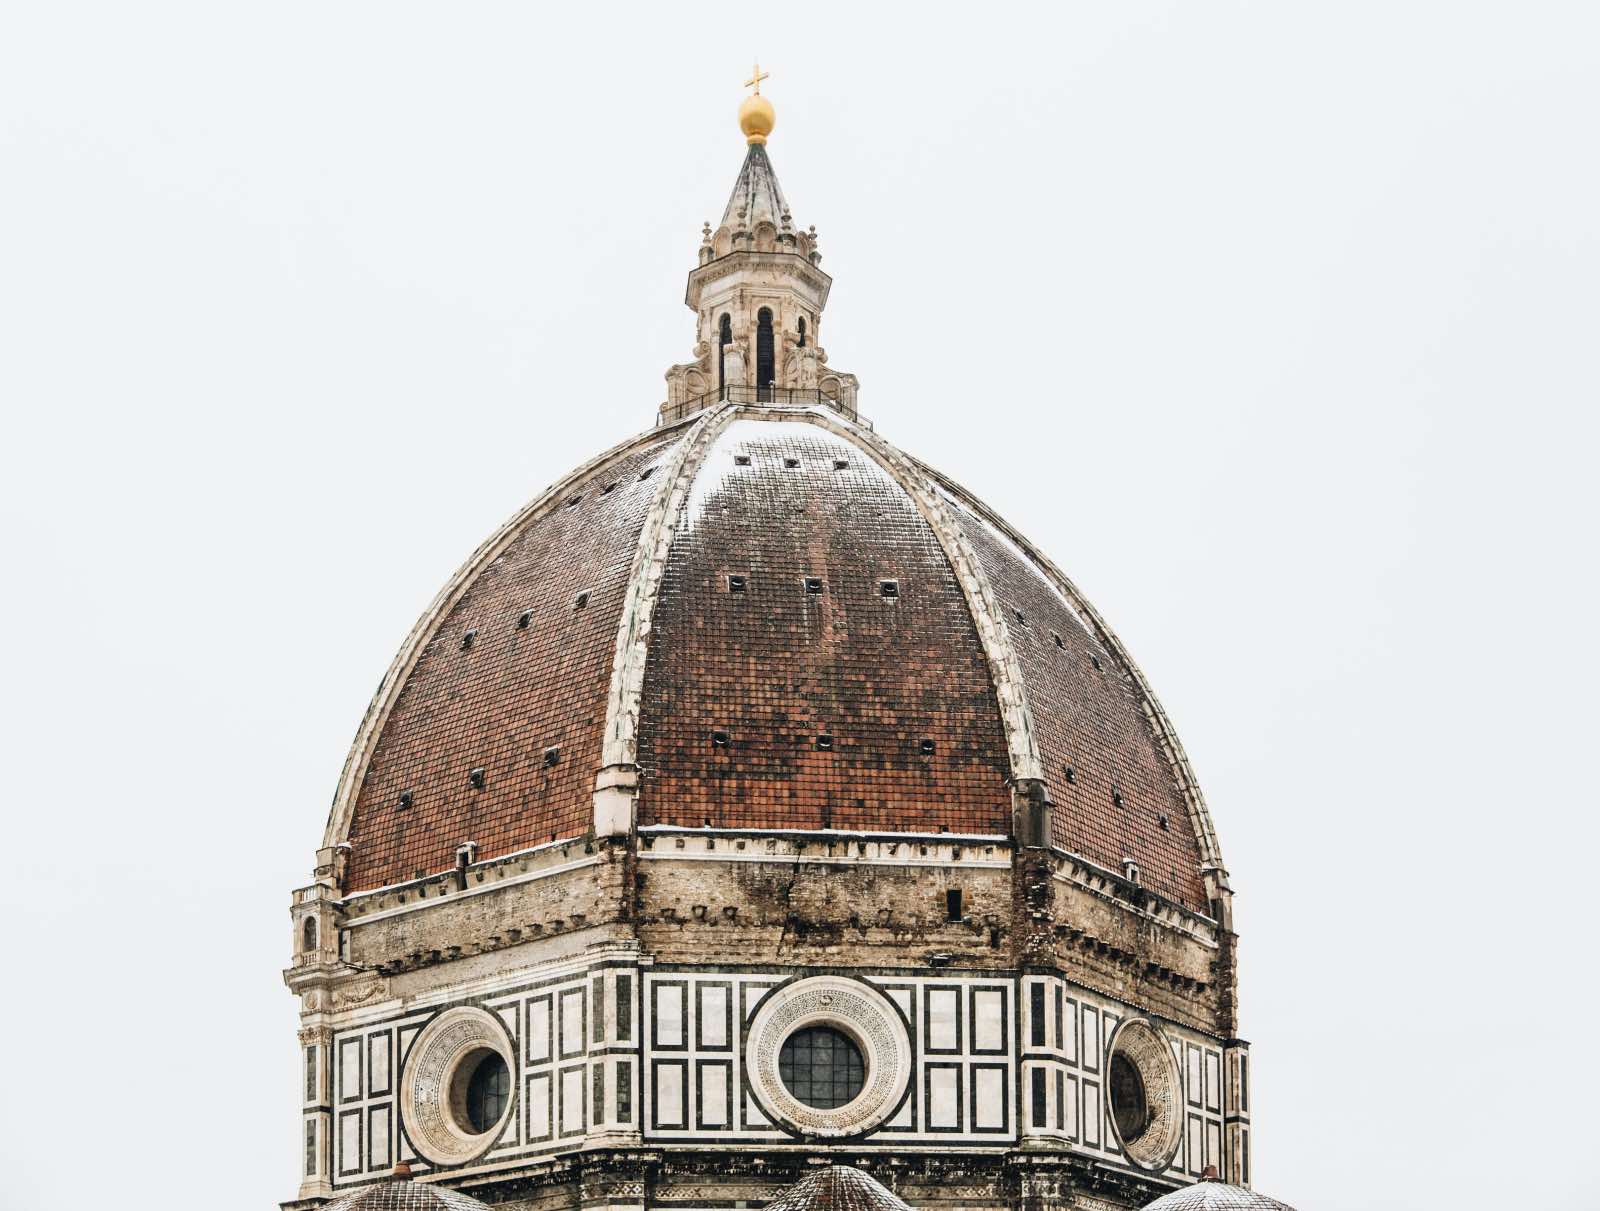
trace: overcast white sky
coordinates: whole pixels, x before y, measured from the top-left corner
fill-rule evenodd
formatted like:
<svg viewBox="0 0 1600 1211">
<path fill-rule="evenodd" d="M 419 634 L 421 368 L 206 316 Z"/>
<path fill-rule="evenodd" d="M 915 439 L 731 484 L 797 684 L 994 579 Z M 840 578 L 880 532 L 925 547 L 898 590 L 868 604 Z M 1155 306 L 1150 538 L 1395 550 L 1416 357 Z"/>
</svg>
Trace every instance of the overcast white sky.
<svg viewBox="0 0 1600 1211">
<path fill-rule="evenodd" d="M 1004 6 L 11 3 L 0 6 L 0 510 L 4 523 L 5 994 L 4 1190 L 8 1207 L 267 1207 L 295 1193 L 296 1007 L 278 977 L 289 956 L 288 892 L 306 879 L 345 751 L 372 690 L 417 614 L 469 550 L 544 484 L 653 419 L 666 365 L 688 357 L 693 319 L 680 300 L 704 219 L 717 220 L 744 151 L 733 116 L 755 54 L 779 117 L 770 150 L 799 223 L 817 225 L 835 287 L 824 333 L 833 364 L 861 375 L 861 408 L 887 437 L 971 486 L 1061 563 L 1118 629 L 1173 715 L 1209 797 L 1238 894 L 1244 1031 L 1255 1043 L 1257 1185 L 1308 1210 L 1593 1206 L 1596 807 L 1594 478 L 1600 313 L 1600 22 L 1580 3 L 1277 3 Z"/>
</svg>

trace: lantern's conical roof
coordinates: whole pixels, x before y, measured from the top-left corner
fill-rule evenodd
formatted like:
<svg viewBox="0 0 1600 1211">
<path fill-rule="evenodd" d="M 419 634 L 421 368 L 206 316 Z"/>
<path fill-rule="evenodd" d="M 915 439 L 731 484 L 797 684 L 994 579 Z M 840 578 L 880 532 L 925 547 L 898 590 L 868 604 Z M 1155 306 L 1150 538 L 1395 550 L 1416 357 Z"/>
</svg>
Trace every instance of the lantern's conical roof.
<svg viewBox="0 0 1600 1211">
<path fill-rule="evenodd" d="M 721 221 L 722 226 L 733 228 L 754 228 L 759 222 L 768 222 L 781 229 L 783 218 L 790 212 L 764 144 L 751 143 Z"/>
</svg>

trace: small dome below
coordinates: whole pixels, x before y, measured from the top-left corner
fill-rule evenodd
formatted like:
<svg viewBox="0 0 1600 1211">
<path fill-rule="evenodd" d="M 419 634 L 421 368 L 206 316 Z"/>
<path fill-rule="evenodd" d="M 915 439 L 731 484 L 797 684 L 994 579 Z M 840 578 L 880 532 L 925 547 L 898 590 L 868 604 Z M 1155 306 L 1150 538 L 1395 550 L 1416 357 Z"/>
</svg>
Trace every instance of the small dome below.
<svg viewBox="0 0 1600 1211">
<path fill-rule="evenodd" d="M 431 1184 L 421 1184 L 411 1181 L 407 1166 L 398 1166 L 394 1176 L 327 1203 L 321 1211 L 487 1211 L 487 1204 L 449 1188 Z"/>
<path fill-rule="evenodd" d="M 767 1206 L 766 1211 L 910 1211 L 909 1205 L 863 1171 L 849 1166 L 834 1165 L 808 1176 Z"/>
<path fill-rule="evenodd" d="M 1147 1205 L 1145 1211 L 1295 1211 L 1289 1205 L 1243 1187 L 1214 1181 L 1206 1181 L 1168 1194 Z"/>
</svg>

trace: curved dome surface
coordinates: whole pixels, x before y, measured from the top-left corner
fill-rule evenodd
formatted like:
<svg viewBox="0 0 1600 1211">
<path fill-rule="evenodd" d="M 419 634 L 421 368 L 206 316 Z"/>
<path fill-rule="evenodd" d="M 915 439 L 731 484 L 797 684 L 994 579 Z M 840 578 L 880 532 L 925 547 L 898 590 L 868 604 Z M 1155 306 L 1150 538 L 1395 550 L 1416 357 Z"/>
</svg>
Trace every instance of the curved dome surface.
<svg viewBox="0 0 1600 1211">
<path fill-rule="evenodd" d="M 1143 885 L 1191 909 L 1207 911 L 1202 869 L 1221 862 L 1201 797 L 1161 709 L 1115 638 L 1062 575 L 968 493 L 831 409 L 726 405 L 638 437 L 583 466 L 522 511 L 477 551 L 417 624 L 369 710 L 345 768 L 324 844 L 349 843 L 343 890 L 361 892 L 449 869 L 459 845 L 474 842 L 481 861 L 589 831 L 597 770 L 638 765 L 638 825 L 1004 834 L 1010 830 L 1013 786 L 1041 782 L 1053 804 L 1052 844 L 1116 873 L 1132 860 Z"/>
<path fill-rule="evenodd" d="M 323 1211 L 483 1211 L 488 1205 L 469 1196 L 442 1186 L 414 1183 L 403 1176 L 375 1183 L 325 1204 Z"/>
<path fill-rule="evenodd" d="M 1295 1211 L 1289 1205 L 1262 1195 L 1244 1187 L 1213 1181 L 1205 1181 L 1173 1192 L 1147 1205 L 1146 1211 Z"/>
</svg>

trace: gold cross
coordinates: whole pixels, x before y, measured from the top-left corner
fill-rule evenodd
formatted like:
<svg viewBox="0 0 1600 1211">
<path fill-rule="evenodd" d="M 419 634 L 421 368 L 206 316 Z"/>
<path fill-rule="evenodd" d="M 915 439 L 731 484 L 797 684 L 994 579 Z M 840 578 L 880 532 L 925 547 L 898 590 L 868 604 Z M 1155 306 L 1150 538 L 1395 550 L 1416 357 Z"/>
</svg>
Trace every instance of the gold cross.
<svg viewBox="0 0 1600 1211">
<path fill-rule="evenodd" d="M 770 77 L 770 73 L 761 73 L 758 62 L 753 65 L 753 73 L 752 78 L 744 82 L 746 87 L 753 87 L 755 96 L 760 94 L 760 82 Z"/>
</svg>

